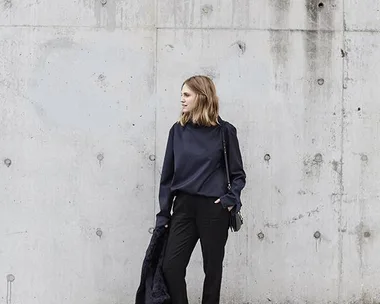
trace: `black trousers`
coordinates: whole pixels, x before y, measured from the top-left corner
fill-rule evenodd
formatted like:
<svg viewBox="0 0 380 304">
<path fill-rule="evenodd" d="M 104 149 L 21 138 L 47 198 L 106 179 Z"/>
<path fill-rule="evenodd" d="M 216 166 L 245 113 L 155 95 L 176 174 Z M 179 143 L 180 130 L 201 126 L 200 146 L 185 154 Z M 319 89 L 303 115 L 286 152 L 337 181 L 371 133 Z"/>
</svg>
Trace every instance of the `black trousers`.
<svg viewBox="0 0 380 304">
<path fill-rule="evenodd" d="M 164 275 L 169 289 L 173 304 L 188 304 L 185 276 L 187 266 L 196 243 L 200 238 L 203 260 L 203 265 L 205 276 L 203 288 L 202 304 L 218 304 L 220 299 L 220 293 L 222 277 L 224 250 L 228 235 L 229 211 L 223 208 L 221 204 L 215 204 L 214 201 L 218 198 L 213 198 L 179 193 L 174 201 L 173 212 L 163 266 Z"/>
</svg>

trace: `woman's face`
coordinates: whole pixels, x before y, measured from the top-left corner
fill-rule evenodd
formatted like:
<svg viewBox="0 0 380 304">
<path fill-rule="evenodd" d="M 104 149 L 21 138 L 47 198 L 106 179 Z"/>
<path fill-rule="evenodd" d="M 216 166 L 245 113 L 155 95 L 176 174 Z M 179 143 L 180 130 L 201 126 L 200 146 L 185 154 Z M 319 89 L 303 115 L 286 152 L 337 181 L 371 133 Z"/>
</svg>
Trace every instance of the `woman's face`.
<svg viewBox="0 0 380 304">
<path fill-rule="evenodd" d="M 196 102 L 196 95 L 185 83 L 184 85 L 181 92 L 182 113 L 189 113 L 195 108 Z"/>
</svg>

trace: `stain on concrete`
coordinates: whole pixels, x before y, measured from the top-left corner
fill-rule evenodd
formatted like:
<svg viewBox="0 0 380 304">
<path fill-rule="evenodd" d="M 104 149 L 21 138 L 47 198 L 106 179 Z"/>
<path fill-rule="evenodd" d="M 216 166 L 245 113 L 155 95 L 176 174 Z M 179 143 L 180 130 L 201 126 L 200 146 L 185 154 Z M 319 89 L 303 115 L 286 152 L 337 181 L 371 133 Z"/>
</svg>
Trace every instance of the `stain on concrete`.
<svg viewBox="0 0 380 304">
<path fill-rule="evenodd" d="M 287 75 L 288 71 L 287 65 L 288 61 L 288 50 L 290 42 L 289 41 L 291 33 L 288 31 L 270 31 L 270 38 L 271 52 L 273 60 L 273 71 L 275 78 L 275 90 L 279 92 L 286 93 L 289 89 L 289 84 Z"/>
<path fill-rule="evenodd" d="M 315 214 L 320 212 L 319 207 L 316 207 L 318 208 L 305 212 L 304 214 L 300 214 L 296 216 L 293 217 L 290 221 L 286 221 L 285 224 L 292 224 L 302 219 L 306 216 L 308 217 L 312 217 Z"/>
<path fill-rule="evenodd" d="M 218 69 L 212 66 L 208 67 L 202 67 L 201 69 L 203 74 L 209 77 L 213 80 L 220 77 L 220 73 L 219 73 Z"/>
<path fill-rule="evenodd" d="M 275 229 L 279 228 L 279 224 L 265 223 L 264 226 L 270 228 L 274 228 Z"/>
<path fill-rule="evenodd" d="M 210 15 L 213 11 L 213 6 L 209 4 L 206 4 L 202 6 L 201 11 L 202 15 L 206 15 L 206 16 Z"/>
<path fill-rule="evenodd" d="M 275 189 L 277 193 L 282 195 L 282 193 L 280 189 L 276 186 L 275 185 Z"/>
<path fill-rule="evenodd" d="M 97 0 L 95 1 L 94 10 L 94 15 L 96 19 L 97 27 L 104 27 L 109 31 L 114 31 L 116 27 L 116 0 Z"/>
<path fill-rule="evenodd" d="M 248 28 L 253 24 L 251 23 L 254 19 L 251 16 L 251 12 L 258 8 L 255 8 L 256 2 L 251 0 L 240 0 L 236 1 L 230 1 L 232 8 L 231 6 L 230 21 L 231 19 L 230 25 L 229 25 L 231 29 L 242 28 Z M 218 8 L 222 7 L 221 6 L 220 3 L 224 1 L 218 0 Z"/>
<path fill-rule="evenodd" d="M 47 54 L 44 55 L 46 55 L 50 54 L 50 52 L 56 49 L 72 49 L 74 45 L 73 37 L 66 35 L 68 36 L 64 36 L 53 39 L 47 40 L 45 43 L 41 44 L 41 49 L 46 49 Z"/>
<path fill-rule="evenodd" d="M 379 301 L 370 294 L 368 292 L 362 291 L 360 298 L 359 298 L 354 295 L 353 295 L 347 303 L 348 304 L 380 304 L 380 301 Z"/>
<path fill-rule="evenodd" d="M 174 25 L 175 29 L 177 27 L 183 27 L 187 28 L 192 26 L 194 24 L 195 8 L 195 1 L 193 0 L 188 0 L 186 1 L 173 1 L 173 7 L 171 8 L 173 12 Z M 202 9 L 201 12 L 202 14 Z"/>
<path fill-rule="evenodd" d="M 239 40 L 235 42 L 230 46 L 236 46 L 238 49 L 239 56 L 243 55 L 246 51 L 246 43 L 243 41 Z"/>
<path fill-rule="evenodd" d="M 310 74 L 315 74 L 316 70 L 317 49 L 318 37 L 318 33 L 316 32 L 308 31 L 304 33 L 305 52 L 305 56 L 308 67 L 308 69 L 307 73 Z M 306 75 L 306 79 L 307 78 L 311 77 L 308 75 Z"/>
<path fill-rule="evenodd" d="M 4 0 L 4 5 L 3 5 L 5 10 L 10 9 L 12 8 L 13 4 L 12 5 L 12 0 Z"/>
<path fill-rule="evenodd" d="M 335 0 L 315 1 L 317 0 L 305 0 L 306 17 L 307 19 L 306 21 L 309 28 L 312 29 L 318 29 L 321 27 L 328 30 L 333 30 L 332 26 L 334 15 L 334 9 L 336 5 L 334 7 Z"/>
<path fill-rule="evenodd" d="M 312 0 L 305 0 L 306 20 L 306 26 L 309 30 L 303 33 L 304 37 L 304 49 L 305 51 L 304 58 L 307 68 L 305 72 L 305 79 L 309 80 L 305 84 L 305 92 L 308 92 L 311 101 L 315 103 L 319 100 L 317 95 L 315 93 L 315 86 L 309 84 L 312 83 L 319 85 L 327 84 L 326 89 L 327 91 L 330 87 L 328 78 L 322 77 L 327 69 L 331 66 L 334 34 L 333 21 L 334 12 L 330 4 L 335 0 L 326 0 L 324 7 L 322 10 L 318 7 L 318 1 Z M 320 31 L 322 28 L 324 32 Z M 324 90 L 320 93 L 323 94 Z"/>
<path fill-rule="evenodd" d="M 306 191 L 302 190 L 300 190 L 296 193 L 299 195 L 306 195 Z"/>
<path fill-rule="evenodd" d="M 165 45 L 165 50 L 168 52 L 172 52 L 174 50 L 174 46 L 172 44 L 169 44 Z"/>
<path fill-rule="evenodd" d="M 139 183 L 135 185 L 134 189 L 135 193 L 140 192 L 144 190 L 144 184 L 140 183 Z"/>
<path fill-rule="evenodd" d="M 304 167 L 303 169 L 304 175 L 307 178 L 315 177 L 318 178 L 320 177 L 320 173 L 323 162 L 323 158 L 321 154 L 319 153 L 318 153 L 312 158 L 308 155 L 305 156 L 303 161 Z"/>
<path fill-rule="evenodd" d="M 362 221 L 355 227 L 355 231 L 354 233 L 356 236 L 357 249 L 360 259 L 360 263 L 359 267 L 360 269 L 360 273 L 364 272 L 363 271 L 363 252 L 364 238 L 364 234 L 363 232 L 365 228 L 363 223 Z M 348 234 L 352 234 L 351 232 Z"/>
<path fill-rule="evenodd" d="M 331 163 L 332 167 L 332 169 L 340 175 L 341 175 L 342 171 L 342 165 L 340 161 L 333 160 Z"/>
<path fill-rule="evenodd" d="M 300 214 L 297 216 L 293 217 L 291 221 L 288 223 L 293 223 L 303 218 L 305 216 L 301 214 Z"/>
<path fill-rule="evenodd" d="M 322 241 L 322 236 L 320 232 L 318 231 L 316 231 L 313 235 L 314 238 L 316 242 L 315 245 L 316 247 L 315 248 L 316 252 L 318 252 L 318 248 Z"/>
<path fill-rule="evenodd" d="M 27 231 L 19 231 L 17 232 L 13 232 L 5 234 L 6 235 L 8 236 L 15 235 L 27 234 L 29 232 Z"/>
<path fill-rule="evenodd" d="M 305 6 L 309 23 L 311 23 L 313 27 L 317 23 L 318 17 L 317 1 L 313 0 L 306 0 Z"/>
<path fill-rule="evenodd" d="M 310 217 L 316 213 L 319 213 L 320 211 L 318 206 L 317 208 L 310 211 L 308 211 L 305 213 L 309 216 L 307 217 Z"/>
<path fill-rule="evenodd" d="M 285 68 L 288 61 L 288 52 L 290 32 L 288 31 L 270 31 L 271 52 L 273 57 L 274 66 L 273 64 L 276 82 L 275 90 L 284 92 L 288 91 L 288 84 L 286 80 L 286 77 L 282 77 L 284 73 L 288 70 Z M 287 29 L 288 27 L 290 12 L 290 0 L 270 0 L 269 3 L 272 9 L 272 16 L 274 16 L 273 24 L 273 28 L 278 29 Z"/>
<path fill-rule="evenodd" d="M 105 91 L 106 91 L 105 89 L 109 86 L 109 82 L 107 81 L 107 77 L 102 73 L 101 75 L 100 73 L 96 79 L 96 81 L 97 85 Z"/>
<path fill-rule="evenodd" d="M 272 54 L 275 60 L 275 68 L 277 68 L 281 66 L 285 66 L 288 60 L 288 56 L 289 38 L 290 32 L 288 31 L 272 31 L 270 32 L 271 50 Z"/>
<path fill-rule="evenodd" d="M 45 71 L 45 67 L 49 67 L 51 58 L 60 55 L 64 52 L 69 52 L 76 49 L 76 44 L 73 39 L 73 32 L 69 29 L 64 29 L 62 34 L 66 35 L 57 38 L 49 39 L 39 45 L 40 51 L 41 49 L 41 54 L 38 58 L 38 62 L 36 62 L 35 67 L 34 73 L 41 73 L 41 71 Z M 37 81 L 33 81 L 32 84 L 37 86 L 38 82 Z M 31 101 L 37 108 L 39 106 L 32 101 Z M 39 112 L 43 111 L 43 108 L 38 109 Z"/>
<path fill-rule="evenodd" d="M 269 4 L 272 8 L 272 14 L 270 15 L 274 16 L 274 28 L 279 28 L 283 29 L 288 27 L 289 12 L 290 4 L 290 0 L 269 0 Z"/>
<path fill-rule="evenodd" d="M 99 153 L 97 156 L 98 162 L 99 162 L 99 166 L 103 165 L 102 164 L 103 159 L 104 161 L 104 154 L 103 153 Z"/>
<path fill-rule="evenodd" d="M 263 225 L 268 228 L 272 228 L 277 229 L 288 225 L 293 224 L 302 219 L 306 217 L 311 217 L 320 212 L 320 206 L 318 206 L 318 207 L 312 210 L 304 212 L 292 217 L 290 220 L 286 220 L 281 222 L 282 223 L 272 223 L 268 222 Z"/>
<path fill-rule="evenodd" d="M 6 304 L 12 304 L 12 285 L 15 280 L 15 276 L 12 274 L 8 274 L 6 278 L 7 280 L 7 289 L 6 300 Z"/>
<path fill-rule="evenodd" d="M 244 54 L 246 50 L 246 43 L 242 41 L 238 41 L 237 44 L 241 52 L 241 54 Z"/>
</svg>

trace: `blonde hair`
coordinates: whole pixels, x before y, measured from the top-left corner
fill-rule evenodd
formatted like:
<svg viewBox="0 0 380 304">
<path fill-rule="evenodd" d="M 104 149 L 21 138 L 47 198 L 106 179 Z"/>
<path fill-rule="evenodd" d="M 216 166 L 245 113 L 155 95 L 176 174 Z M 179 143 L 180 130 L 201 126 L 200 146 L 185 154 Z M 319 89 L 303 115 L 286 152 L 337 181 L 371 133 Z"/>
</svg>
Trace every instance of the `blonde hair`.
<svg viewBox="0 0 380 304">
<path fill-rule="evenodd" d="M 181 113 L 179 123 L 183 126 L 190 121 L 196 124 L 204 126 L 214 126 L 220 122 L 218 122 L 219 110 L 219 99 L 216 93 L 216 89 L 215 85 L 211 79 L 206 76 L 197 75 L 191 77 L 184 81 L 181 88 L 182 89 L 185 84 L 196 94 L 195 107 L 190 113 Z"/>
</svg>

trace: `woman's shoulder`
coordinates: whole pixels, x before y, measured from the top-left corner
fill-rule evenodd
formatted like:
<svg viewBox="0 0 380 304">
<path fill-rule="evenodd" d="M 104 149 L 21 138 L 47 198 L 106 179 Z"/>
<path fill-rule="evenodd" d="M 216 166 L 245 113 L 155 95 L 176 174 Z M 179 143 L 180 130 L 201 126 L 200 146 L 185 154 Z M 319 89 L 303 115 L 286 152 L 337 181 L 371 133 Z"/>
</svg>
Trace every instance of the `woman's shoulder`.
<svg viewBox="0 0 380 304">
<path fill-rule="evenodd" d="M 179 122 L 177 121 L 173 123 L 169 130 L 169 133 L 173 133 L 177 131 L 178 131 L 183 128 Z"/>
<path fill-rule="evenodd" d="M 173 123 L 171 129 L 177 129 L 182 127 L 179 121 L 177 121 Z"/>
<path fill-rule="evenodd" d="M 225 128 L 228 132 L 234 134 L 232 133 L 236 133 L 236 131 L 237 131 L 235 126 L 230 122 L 226 120 L 221 119 L 221 125 L 225 127 Z"/>
</svg>

